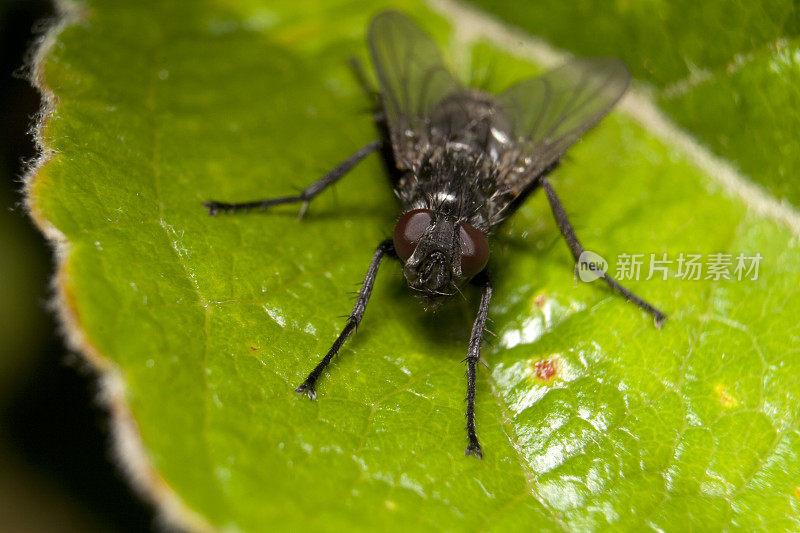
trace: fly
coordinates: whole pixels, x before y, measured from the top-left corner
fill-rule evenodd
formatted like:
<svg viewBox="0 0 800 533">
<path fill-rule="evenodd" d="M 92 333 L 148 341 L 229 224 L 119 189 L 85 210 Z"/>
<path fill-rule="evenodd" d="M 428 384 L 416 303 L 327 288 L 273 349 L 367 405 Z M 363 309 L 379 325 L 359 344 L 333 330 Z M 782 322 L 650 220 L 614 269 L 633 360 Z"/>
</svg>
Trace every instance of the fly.
<svg viewBox="0 0 800 533">
<path fill-rule="evenodd" d="M 562 205 L 546 176 L 557 167 L 566 150 L 610 111 L 629 86 L 630 74 L 623 62 L 614 58 L 574 59 L 544 75 L 522 81 L 496 95 L 463 86 L 444 65 L 433 39 L 410 19 L 397 11 L 384 11 L 372 20 L 368 30 L 368 45 L 379 83 L 377 121 L 386 138 L 369 143 L 297 195 L 241 203 L 205 202 L 210 215 L 268 208 L 279 204 L 300 203 L 302 215 L 311 200 L 342 177 L 368 155 L 383 148 L 398 171 L 390 178 L 402 210 L 392 235 L 377 246 L 348 322 L 325 356 L 295 390 L 314 400 L 316 381 L 363 318 L 380 263 L 386 256 L 399 259 L 408 286 L 434 304 L 461 291 L 461 287 L 470 282 L 481 287 L 481 298 L 467 348 L 466 455 L 483 456 L 475 428 L 475 376 L 493 289 L 488 271 L 489 241 L 496 228 L 513 214 L 533 190 L 543 189 L 559 229 L 579 266 L 597 271 L 597 266 L 581 258 L 584 251 Z M 604 272 L 596 272 L 611 288 L 653 316 L 659 328 L 666 317 L 660 310 L 628 290 Z"/>
</svg>

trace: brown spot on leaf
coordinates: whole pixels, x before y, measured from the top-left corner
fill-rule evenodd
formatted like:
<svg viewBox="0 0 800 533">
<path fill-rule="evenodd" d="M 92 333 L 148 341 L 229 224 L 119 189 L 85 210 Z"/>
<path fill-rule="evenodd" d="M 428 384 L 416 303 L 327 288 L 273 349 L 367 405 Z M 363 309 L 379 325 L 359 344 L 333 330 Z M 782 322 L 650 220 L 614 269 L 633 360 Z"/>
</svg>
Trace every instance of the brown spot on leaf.
<svg viewBox="0 0 800 533">
<path fill-rule="evenodd" d="M 254 351 L 258 351 L 258 348 L 254 346 L 250 346 L 250 350 L 256 352 Z"/>
<path fill-rule="evenodd" d="M 539 294 L 534 297 L 534 304 L 539 308 L 543 307 L 546 301 L 546 296 L 542 293 Z"/>
<path fill-rule="evenodd" d="M 558 377 L 560 366 L 559 362 L 557 358 L 547 358 L 534 362 L 533 365 L 534 375 L 536 379 L 547 383 L 551 382 Z"/>
</svg>

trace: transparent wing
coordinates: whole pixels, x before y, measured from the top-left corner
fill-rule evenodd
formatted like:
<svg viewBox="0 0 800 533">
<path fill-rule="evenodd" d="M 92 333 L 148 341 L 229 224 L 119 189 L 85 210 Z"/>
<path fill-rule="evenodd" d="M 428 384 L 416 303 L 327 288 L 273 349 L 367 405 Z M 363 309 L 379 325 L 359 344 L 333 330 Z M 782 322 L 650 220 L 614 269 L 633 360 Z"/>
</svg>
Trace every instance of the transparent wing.
<svg viewBox="0 0 800 533">
<path fill-rule="evenodd" d="M 509 137 L 515 142 L 519 155 L 518 161 L 525 166 L 534 179 L 543 171 L 558 160 L 572 144 L 606 115 L 626 91 L 630 81 L 630 73 L 622 61 L 615 58 L 574 58 L 564 65 L 539 76 L 518 83 L 496 97 L 496 104 L 510 124 Z"/>
<path fill-rule="evenodd" d="M 411 167 L 419 151 L 419 145 L 427 140 L 430 113 L 445 97 L 463 89 L 460 84 L 447 69 L 432 38 L 406 16 L 396 11 L 386 11 L 377 15 L 371 22 L 368 33 L 369 47 L 378 78 L 391 139 L 398 164 L 407 168 Z"/>
</svg>

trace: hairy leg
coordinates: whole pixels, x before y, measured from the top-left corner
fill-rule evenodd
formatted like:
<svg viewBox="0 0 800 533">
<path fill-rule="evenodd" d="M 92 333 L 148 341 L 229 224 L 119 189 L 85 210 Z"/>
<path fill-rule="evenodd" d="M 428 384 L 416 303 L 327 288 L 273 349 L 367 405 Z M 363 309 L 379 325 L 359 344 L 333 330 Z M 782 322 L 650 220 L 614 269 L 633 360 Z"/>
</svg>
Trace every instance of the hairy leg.
<svg viewBox="0 0 800 533">
<path fill-rule="evenodd" d="M 476 367 L 480 357 L 480 349 L 483 338 L 488 311 L 492 293 L 492 286 L 488 276 L 484 271 L 476 281 L 483 287 L 481 299 L 477 315 L 473 325 L 467 355 L 467 409 L 466 413 L 467 423 L 466 429 L 469 443 L 465 451 L 465 455 L 473 455 L 482 459 L 482 451 L 475 430 L 475 401 Z"/>
<path fill-rule="evenodd" d="M 208 201 L 203 204 L 208 210 L 210 215 L 214 216 L 221 212 L 230 212 L 247 211 L 253 209 L 265 209 L 276 205 L 302 202 L 303 206 L 300 215 L 304 213 L 310 201 L 327 187 L 340 179 L 368 155 L 382 147 L 382 141 L 373 141 L 357 151 L 336 167 L 319 179 L 304 189 L 297 195 L 272 198 L 240 203 L 228 203 L 216 201 Z"/>
<path fill-rule="evenodd" d="M 558 226 L 567 243 L 576 262 L 579 262 L 584 249 L 575 234 L 573 228 L 561 203 L 548 180 L 544 176 L 540 178 L 540 182 L 545 192 Z M 666 319 L 666 315 L 660 310 L 648 302 L 639 297 L 623 286 L 608 274 L 603 271 L 602 278 L 611 288 L 644 310 L 653 315 L 656 325 L 659 329 Z M 593 269 L 593 264 L 586 267 Z"/>
<path fill-rule="evenodd" d="M 318 364 L 310 373 L 303 383 L 296 388 L 296 392 L 307 395 L 312 400 L 316 398 L 315 384 L 321 374 L 344 343 L 357 327 L 364 315 L 372 290 L 379 266 L 385 255 L 395 256 L 393 241 L 388 239 L 379 244 L 370 263 L 367 273 L 353 309 L 344 328 L 328 352 Z"/>
</svg>

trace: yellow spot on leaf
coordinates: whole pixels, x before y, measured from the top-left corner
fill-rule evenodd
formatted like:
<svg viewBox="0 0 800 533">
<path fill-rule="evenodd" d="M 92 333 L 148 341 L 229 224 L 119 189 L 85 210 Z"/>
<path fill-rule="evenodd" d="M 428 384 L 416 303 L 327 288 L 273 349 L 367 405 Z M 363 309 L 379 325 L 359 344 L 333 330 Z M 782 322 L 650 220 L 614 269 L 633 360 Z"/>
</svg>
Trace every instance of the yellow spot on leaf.
<svg viewBox="0 0 800 533">
<path fill-rule="evenodd" d="M 737 406 L 738 402 L 725 388 L 722 384 L 715 385 L 715 392 L 719 395 L 720 403 L 725 407 L 732 407 Z"/>
</svg>

